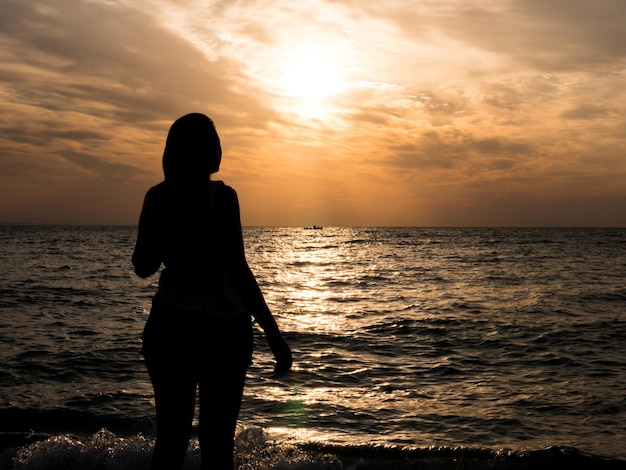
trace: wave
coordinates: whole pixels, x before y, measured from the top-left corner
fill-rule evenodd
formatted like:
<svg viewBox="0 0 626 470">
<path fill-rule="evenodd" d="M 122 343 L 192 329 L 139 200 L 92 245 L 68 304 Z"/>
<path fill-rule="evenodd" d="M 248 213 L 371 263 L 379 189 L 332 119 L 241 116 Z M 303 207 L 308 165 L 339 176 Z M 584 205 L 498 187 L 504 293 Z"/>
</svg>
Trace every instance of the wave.
<svg viewBox="0 0 626 470">
<path fill-rule="evenodd" d="M 626 462 L 585 453 L 570 447 L 550 447 L 538 450 L 521 450 L 455 447 L 406 448 L 379 446 L 342 446 L 320 443 L 291 444 L 270 440 L 261 428 L 253 427 L 239 430 L 236 440 L 236 469 L 329 470 L 378 470 L 382 469 L 405 470 L 418 468 L 435 470 L 450 469 L 541 469 L 554 468 L 611 470 L 626 469 Z M 120 437 L 103 428 L 93 435 L 83 437 L 68 435 L 0 434 L 0 470 L 69 470 L 91 468 L 103 468 L 118 470 L 147 468 L 154 441 L 139 434 L 129 437 Z M 191 440 L 184 469 L 199 468 L 200 454 L 197 440 Z"/>
</svg>

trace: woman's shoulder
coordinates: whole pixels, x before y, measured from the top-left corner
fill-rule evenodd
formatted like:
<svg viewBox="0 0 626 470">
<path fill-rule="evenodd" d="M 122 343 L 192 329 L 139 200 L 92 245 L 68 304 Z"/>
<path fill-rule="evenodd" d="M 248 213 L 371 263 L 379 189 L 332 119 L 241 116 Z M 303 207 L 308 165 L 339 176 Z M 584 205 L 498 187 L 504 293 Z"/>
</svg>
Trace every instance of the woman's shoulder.
<svg viewBox="0 0 626 470">
<path fill-rule="evenodd" d="M 147 191 L 146 196 L 147 197 L 154 197 L 163 194 L 166 190 L 166 186 L 165 181 L 163 181 L 153 186 Z"/>
<path fill-rule="evenodd" d="M 217 195 L 218 193 L 221 197 L 230 198 L 237 198 L 237 194 L 234 188 L 224 183 L 223 181 L 218 180 L 216 181 L 210 181 L 210 185 L 212 185 L 215 189 Z"/>
<path fill-rule="evenodd" d="M 225 217 L 238 216 L 239 212 L 239 201 L 235 189 L 221 181 L 212 181 L 211 183 L 215 189 L 214 197 L 215 203 L 218 213 L 221 213 Z"/>
<path fill-rule="evenodd" d="M 144 204 L 152 203 L 157 200 L 161 199 L 164 192 L 163 182 L 149 188 L 144 197 Z"/>
</svg>

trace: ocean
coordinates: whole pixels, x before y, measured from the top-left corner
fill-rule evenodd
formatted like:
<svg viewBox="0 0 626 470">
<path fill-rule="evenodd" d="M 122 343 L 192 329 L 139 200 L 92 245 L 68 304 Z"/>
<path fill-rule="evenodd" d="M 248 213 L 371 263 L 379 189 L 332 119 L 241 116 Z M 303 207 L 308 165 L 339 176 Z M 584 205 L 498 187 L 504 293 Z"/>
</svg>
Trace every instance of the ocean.
<svg viewBox="0 0 626 470">
<path fill-rule="evenodd" d="M 269 469 L 372 469 L 626 468 L 626 229 L 542 228 L 299 228 L 245 227 L 244 236 L 248 261 L 294 353 L 294 371 L 283 377 L 272 376 L 272 358 L 260 330 L 255 331 L 255 357 L 248 375 L 236 440 L 236 460 L 238 470 Z M 135 227 L 0 226 L 0 469 L 146 469 L 154 441 L 154 413 L 151 387 L 140 354 L 140 339 L 158 277 L 142 280 L 133 275 L 130 260 L 136 233 Z M 185 469 L 198 468 L 199 454 L 196 438 L 192 439 Z"/>
</svg>

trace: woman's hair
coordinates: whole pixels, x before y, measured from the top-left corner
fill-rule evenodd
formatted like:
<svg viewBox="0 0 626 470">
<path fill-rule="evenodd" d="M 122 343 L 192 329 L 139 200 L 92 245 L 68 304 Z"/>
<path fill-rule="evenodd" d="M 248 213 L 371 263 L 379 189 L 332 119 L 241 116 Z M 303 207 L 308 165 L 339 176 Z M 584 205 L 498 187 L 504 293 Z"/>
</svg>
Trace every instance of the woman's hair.
<svg viewBox="0 0 626 470">
<path fill-rule="evenodd" d="M 208 116 L 198 113 L 192 113 L 181 117 L 174 122 L 170 128 L 166 142 L 163 158 L 163 167 L 165 179 L 171 181 L 181 181 L 185 182 L 201 180 L 207 180 L 209 175 L 218 171 L 220 165 L 222 152 L 219 138 L 213 122 Z"/>
</svg>

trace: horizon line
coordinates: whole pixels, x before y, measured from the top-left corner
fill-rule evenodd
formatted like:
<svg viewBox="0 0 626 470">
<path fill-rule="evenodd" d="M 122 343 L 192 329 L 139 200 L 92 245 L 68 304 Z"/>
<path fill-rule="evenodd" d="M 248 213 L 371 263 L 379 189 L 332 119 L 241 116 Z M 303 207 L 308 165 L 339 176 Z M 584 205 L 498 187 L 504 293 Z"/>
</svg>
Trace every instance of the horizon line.
<svg viewBox="0 0 626 470">
<path fill-rule="evenodd" d="M 413 225 L 329 225 L 325 226 L 315 226 L 321 229 L 352 228 L 395 228 L 400 229 L 404 228 L 429 229 L 626 229 L 626 225 L 520 225 Z M 136 228 L 138 224 L 118 224 L 76 223 L 51 223 L 29 222 L 0 222 L 0 227 L 18 227 L 22 226 L 27 227 L 82 227 L 103 228 L 107 227 L 114 228 Z M 312 226 L 292 225 L 242 225 L 242 228 L 296 228 L 306 229 Z"/>
</svg>

